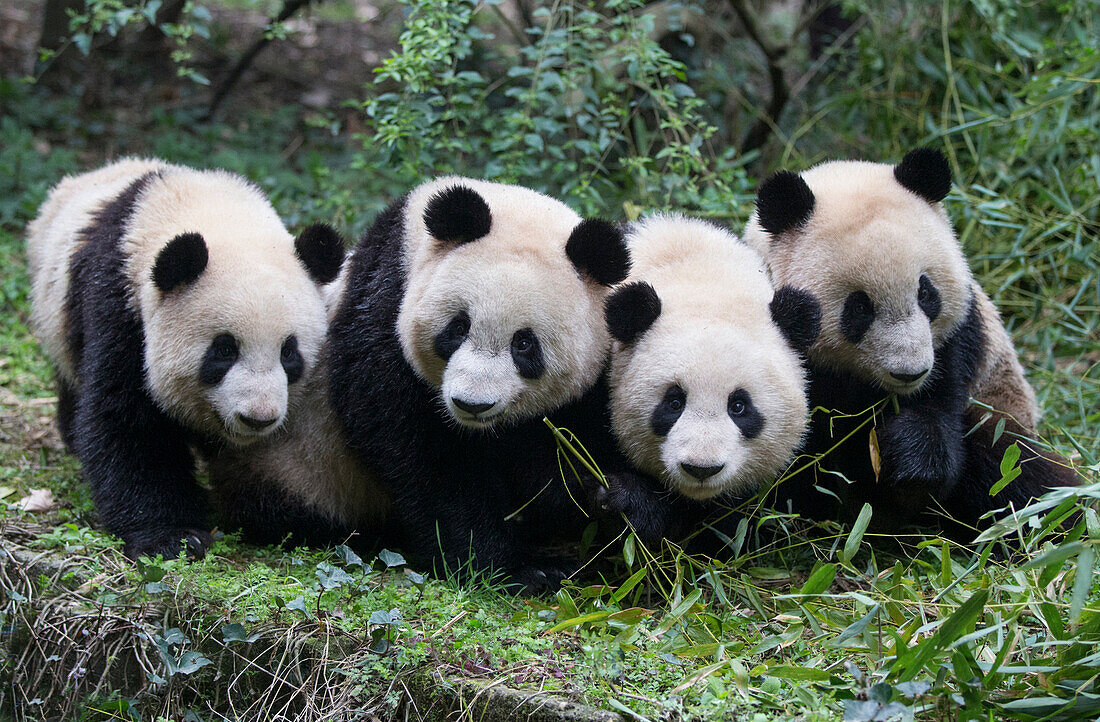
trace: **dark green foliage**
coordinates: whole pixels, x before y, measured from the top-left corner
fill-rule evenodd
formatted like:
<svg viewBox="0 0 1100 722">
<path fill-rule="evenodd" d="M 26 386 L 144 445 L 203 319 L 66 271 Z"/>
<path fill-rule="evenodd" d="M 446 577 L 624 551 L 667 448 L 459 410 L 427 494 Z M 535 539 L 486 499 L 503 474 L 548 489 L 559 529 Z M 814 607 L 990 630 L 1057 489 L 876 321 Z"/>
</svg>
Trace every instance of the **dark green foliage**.
<svg viewBox="0 0 1100 722">
<path fill-rule="evenodd" d="M 708 143 L 716 128 L 703 120 L 701 101 L 685 81 L 684 67 L 661 48 L 652 36 L 654 17 L 644 12 L 640 0 L 614 0 L 597 9 L 581 2 L 537 8 L 521 38 L 509 37 L 509 26 L 494 22 L 469 2 L 441 3 L 411 0 L 400 50 L 377 70 L 382 91 L 363 104 L 374 131 L 367 145 L 368 152 L 384 149 L 390 162 L 404 170 L 411 183 L 430 167 L 435 174 L 458 172 L 524 184 L 564 197 L 586 214 L 619 213 L 623 203 L 654 208 L 698 209 L 727 214 L 731 200 L 749 198 L 747 177 L 737 166 L 718 174 L 713 149 Z"/>
</svg>

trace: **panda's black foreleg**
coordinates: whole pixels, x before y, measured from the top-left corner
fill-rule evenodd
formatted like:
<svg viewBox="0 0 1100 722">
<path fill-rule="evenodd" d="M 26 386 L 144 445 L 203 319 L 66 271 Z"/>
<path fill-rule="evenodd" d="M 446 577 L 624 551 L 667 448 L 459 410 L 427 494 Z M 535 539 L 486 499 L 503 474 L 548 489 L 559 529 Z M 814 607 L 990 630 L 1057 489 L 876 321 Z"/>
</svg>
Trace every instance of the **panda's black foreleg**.
<svg viewBox="0 0 1100 722">
<path fill-rule="evenodd" d="M 183 429 L 166 417 L 143 392 L 139 397 L 99 378 L 99 383 L 86 382 L 75 412 L 75 436 L 85 478 L 91 486 L 99 521 L 104 527 L 124 540 L 126 555 L 131 558 L 160 554 L 174 558 L 182 549 L 192 557 L 201 557 L 212 542 L 207 523 L 202 494 L 193 474 L 194 463 Z"/>
<path fill-rule="evenodd" d="M 122 263 L 114 247 L 110 253 L 97 257 L 83 290 L 83 347 L 79 369 L 80 391 L 74 410 L 72 434 L 85 479 L 90 483 L 100 523 L 125 541 L 125 551 L 128 557 L 161 554 L 174 557 L 183 549 L 191 556 L 202 556 L 211 543 L 201 490 L 194 479 L 194 464 L 185 429 L 156 406 L 145 387 L 143 328 L 137 314 L 131 309 Z"/>
<path fill-rule="evenodd" d="M 1042 448 L 1032 440 L 1025 429 L 1008 417 L 1002 434 L 994 441 L 996 424 L 989 420 L 982 424 L 966 439 L 965 466 L 958 485 L 945 501 L 946 511 L 970 529 L 989 523 L 980 519 L 986 512 L 1007 507 L 1019 510 L 1052 488 L 1067 486 L 1076 486 L 1080 483 L 1077 474 L 1069 463 L 1057 455 Z M 1007 450 L 1014 443 L 1021 451 L 1018 463 L 1020 473 L 995 495 L 989 494 L 992 487 L 1002 478 L 1001 463 Z M 976 408 L 967 412 L 966 419 L 969 427 L 978 424 L 983 411 Z"/>
<path fill-rule="evenodd" d="M 674 516 L 674 505 L 669 493 L 655 481 L 646 476 L 631 470 L 607 474 L 608 487 L 598 485 L 595 490 L 594 505 L 611 518 L 607 522 L 621 525 L 623 517 L 643 543 L 647 545 L 657 544 L 667 535 Z"/>
<path fill-rule="evenodd" d="M 938 406 L 905 409 L 885 422 L 879 433 L 880 449 L 883 473 L 888 483 L 895 485 L 914 482 L 934 496 L 949 493 L 959 478 L 964 457 L 961 416 L 951 410 L 944 410 Z"/>
<path fill-rule="evenodd" d="M 59 432 L 66 449 L 71 453 L 75 453 L 74 419 L 77 401 L 77 393 L 74 387 L 65 380 L 59 376 L 58 381 L 57 423 Z"/>
</svg>

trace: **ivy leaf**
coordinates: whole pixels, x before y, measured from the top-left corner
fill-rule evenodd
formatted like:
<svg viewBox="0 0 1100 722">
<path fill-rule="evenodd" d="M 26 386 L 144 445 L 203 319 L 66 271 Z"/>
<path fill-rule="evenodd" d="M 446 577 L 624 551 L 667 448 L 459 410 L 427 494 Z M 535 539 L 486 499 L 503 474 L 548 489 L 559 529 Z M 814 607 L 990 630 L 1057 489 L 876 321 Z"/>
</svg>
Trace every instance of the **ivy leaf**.
<svg viewBox="0 0 1100 722">
<path fill-rule="evenodd" d="M 300 596 L 295 599 L 287 603 L 285 607 L 287 610 L 298 611 L 304 614 L 307 619 L 312 619 L 313 617 L 311 610 L 307 607 L 303 596 Z"/>
<path fill-rule="evenodd" d="M 235 642 L 240 642 L 251 643 L 259 639 L 261 635 L 258 633 L 248 634 L 244 626 L 239 623 L 230 623 L 222 626 L 223 641 L 226 643 Z"/>
<path fill-rule="evenodd" d="M 345 566 L 358 566 L 364 570 L 366 565 L 360 556 L 356 552 L 346 545 L 342 544 L 335 548 L 335 552 L 337 556 L 343 562 Z"/>
<path fill-rule="evenodd" d="M 325 562 L 320 562 L 316 568 L 316 575 L 322 587 L 327 590 L 337 588 L 354 581 L 352 576 L 343 570 Z"/>
<path fill-rule="evenodd" d="M 377 559 L 383 563 L 387 569 L 406 565 L 407 563 L 404 557 L 400 554 L 383 548 L 378 554 Z"/>
</svg>

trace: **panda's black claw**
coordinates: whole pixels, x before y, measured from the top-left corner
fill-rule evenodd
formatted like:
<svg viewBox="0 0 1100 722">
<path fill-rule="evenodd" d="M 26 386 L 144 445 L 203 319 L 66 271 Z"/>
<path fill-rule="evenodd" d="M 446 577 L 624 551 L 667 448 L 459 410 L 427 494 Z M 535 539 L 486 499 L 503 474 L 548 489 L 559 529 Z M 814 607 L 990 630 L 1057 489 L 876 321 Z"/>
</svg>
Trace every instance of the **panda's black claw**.
<svg viewBox="0 0 1100 722">
<path fill-rule="evenodd" d="M 519 569 L 510 575 L 505 586 L 511 591 L 527 595 L 539 595 L 556 592 L 560 587 L 563 580 L 567 578 L 577 570 L 577 564 L 570 559 L 553 557 L 535 560 L 530 564 Z"/>
<path fill-rule="evenodd" d="M 596 501 L 599 508 L 612 522 L 619 521 L 624 517 L 637 536 L 646 544 L 658 542 L 665 534 L 670 523 L 669 516 L 671 512 L 667 500 L 660 497 L 645 478 L 631 472 L 607 475 L 608 486 L 599 488 L 596 493 Z"/>
<path fill-rule="evenodd" d="M 135 559 L 143 556 L 152 557 L 159 555 L 166 559 L 176 558 L 181 550 L 185 552 L 187 559 L 193 561 L 202 559 L 214 541 L 209 531 L 193 529 L 161 529 L 127 536 L 124 552 L 128 558 Z"/>
<path fill-rule="evenodd" d="M 608 487 L 600 485 L 596 490 L 596 505 L 603 511 L 611 511 L 611 493 Z"/>
</svg>

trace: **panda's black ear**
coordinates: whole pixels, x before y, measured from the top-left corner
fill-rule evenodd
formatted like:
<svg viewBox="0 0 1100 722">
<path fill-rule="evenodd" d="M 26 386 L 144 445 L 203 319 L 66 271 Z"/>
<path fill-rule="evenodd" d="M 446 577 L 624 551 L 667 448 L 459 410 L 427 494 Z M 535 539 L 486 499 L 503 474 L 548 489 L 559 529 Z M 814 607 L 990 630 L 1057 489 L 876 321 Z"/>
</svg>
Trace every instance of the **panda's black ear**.
<svg viewBox="0 0 1100 722">
<path fill-rule="evenodd" d="M 304 228 L 295 240 L 295 252 L 304 265 L 313 281 L 319 285 L 324 285 L 334 280 L 338 275 L 345 256 L 345 246 L 342 238 L 336 230 L 328 224 L 318 223 Z"/>
<path fill-rule="evenodd" d="M 617 224 L 597 219 L 587 219 L 580 222 L 572 231 L 566 245 L 566 254 L 578 272 L 605 286 L 610 286 L 625 279 L 630 269 L 630 256 L 622 230 Z"/>
<path fill-rule="evenodd" d="M 490 209 L 482 196 L 468 186 L 454 185 L 438 192 L 432 196 L 428 202 L 423 215 L 426 227 L 430 235 L 441 242 L 458 245 L 476 240 L 488 234 L 490 230 L 492 221 Z"/>
<path fill-rule="evenodd" d="M 894 167 L 894 176 L 901 185 L 931 203 L 938 203 L 946 197 L 951 188 L 951 176 L 949 164 L 944 154 L 939 150 L 925 147 L 912 150 L 906 154 L 900 163 Z"/>
<path fill-rule="evenodd" d="M 152 272 L 154 284 L 163 292 L 168 293 L 181 286 L 190 284 L 197 280 L 208 264 L 208 248 L 200 233 L 191 232 L 178 235 L 162 248 L 158 254 Z"/>
<path fill-rule="evenodd" d="M 607 299 L 605 309 L 605 317 L 608 329 L 613 338 L 625 344 L 631 344 L 653 325 L 661 313 L 661 302 L 654 288 L 648 282 L 634 282 L 616 289 Z"/>
<path fill-rule="evenodd" d="M 806 351 L 816 340 L 820 334 L 822 314 L 820 302 L 808 291 L 787 286 L 776 289 L 769 307 L 773 321 L 779 328 L 793 349 L 800 352 Z"/>
<path fill-rule="evenodd" d="M 766 180 L 758 189 L 756 199 L 756 211 L 761 227 L 775 239 L 784 232 L 801 227 L 808 222 L 814 210 L 815 200 L 814 194 L 800 175 L 789 171 L 779 171 Z"/>
</svg>

